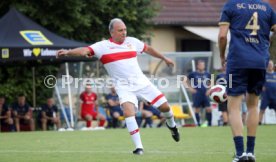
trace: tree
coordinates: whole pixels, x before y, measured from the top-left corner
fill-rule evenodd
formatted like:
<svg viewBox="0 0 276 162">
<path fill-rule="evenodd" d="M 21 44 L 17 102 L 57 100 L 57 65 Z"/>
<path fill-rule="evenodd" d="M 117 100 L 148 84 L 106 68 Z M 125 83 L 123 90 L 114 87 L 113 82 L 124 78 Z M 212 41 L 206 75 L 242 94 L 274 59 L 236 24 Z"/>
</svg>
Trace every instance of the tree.
<svg viewBox="0 0 276 162">
<path fill-rule="evenodd" d="M 99 1 L 89 0 L 38 0 L 26 0 L 24 1 L 14 0 L 8 1 L 0 1 L 0 16 L 4 14 L 9 8 L 9 6 L 14 6 L 20 11 L 48 29 L 67 38 L 88 42 L 94 42 L 109 37 L 108 26 L 110 19 L 117 17 L 122 18 L 125 22 L 128 28 L 128 34 L 140 38 L 151 25 L 149 22 L 158 8 L 158 5 L 150 0 L 131 0 L 133 1 L 125 0 L 118 1 L 112 0 L 103 0 Z"/>
<path fill-rule="evenodd" d="M 122 18 L 125 22 L 128 28 L 128 34 L 140 38 L 149 29 L 151 25 L 150 21 L 158 7 L 155 3 L 150 0 L 123 0 L 119 1 L 111 0 L 102 0 L 100 1 L 92 0 L 26 0 L 22 1 L 18 0 L 7 0 L 3 1 L 0 1 L 0 18 L 8 11 L 10 7 L 14 7 L 21 12 L 39 24 L 45 27 L 49 30 L 62 36 L 67 38 L 90 43 L 109 37 L 108 26 L 110 19 L 117 17 Z M 30 103 L 32 96 L 32 72 L 31 67 L 26 62 L 23 66 L 7 66 L 0 69 L 0 88 L 2 93 L 7 96 L 9 102 L 13 101 L 15 98 L 15 94 L 21 93 L 25 93 Z M 52 89 L 45 88 L 43 81 L 44 77 L 51 74 L 55 76 L 58 70 L 58 66 L 48 65 L 41 65 L 36 68 L 37 105 L 45 102 L 45 97 L 52 95 Z"/>
</svg>

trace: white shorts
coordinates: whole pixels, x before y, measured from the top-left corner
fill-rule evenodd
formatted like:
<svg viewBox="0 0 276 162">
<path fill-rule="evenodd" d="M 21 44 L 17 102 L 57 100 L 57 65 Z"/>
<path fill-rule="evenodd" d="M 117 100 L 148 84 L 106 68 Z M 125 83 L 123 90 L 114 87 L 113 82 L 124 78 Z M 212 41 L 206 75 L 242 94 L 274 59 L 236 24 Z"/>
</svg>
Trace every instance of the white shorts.
<svg viewBox="0 0 276 162">
<path fill-rule="evenodd" d="M 159 90 L 152 84 L 150 84 L 145 87 L 138 90 L 132 91 L 129 89 L 116 89 L 116 91 L 119 97 L 120 104 L 122 104 L 126 102 L 130 102 L 134 104 L 137 109 L 138 107 L 138 101 L 137 97 L 140 97 L 151 103 L 154 107 L 158 107 L 164 103 L 168 101 L 167 100 L 163 93 Z"/>
</svg>

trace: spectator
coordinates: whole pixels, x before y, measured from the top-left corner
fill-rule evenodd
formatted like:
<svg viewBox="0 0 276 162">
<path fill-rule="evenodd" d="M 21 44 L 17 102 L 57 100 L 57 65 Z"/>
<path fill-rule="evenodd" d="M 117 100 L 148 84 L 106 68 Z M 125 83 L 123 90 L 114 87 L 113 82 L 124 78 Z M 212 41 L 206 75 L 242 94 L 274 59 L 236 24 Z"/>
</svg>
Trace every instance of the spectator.
<svg viewBox="0 0 276 162">
<path fill-rule="evenodd" d="M 59 129 L 61 125 L 60 119 L 60 115 L 57 107 L 54 103 L 54 99 L 52 98 L 48 98 L 46 104 L 42 105 L 41 120 L 42 127 L 43 131 L 47 130 L 47 126 L 50 125 L 56 125 L 57 129 Z"/>
<path fill-rule="evenodd" d="M 19 133 L 20 129 L 20 125 L 23 124 L 28 124 L 30 128 L 31 131 L 34 131 L 35 129 L 35 123 L 33 118 L 32 117 L 32 112 L 31 108 L 27 102 L 26 104 L 26 99 L 24 95 L 22 94 L 21 93 L 18 97 L 18 101 L 13 104 L 12 107 L 13 114 L 15 118 L 15 121 L 16 129 Z"/>
<path fill-rule="evenodd" d="M 188 76 L 190 85 L 188 90 L 192 93 L 193 102 L 193 106 L 195 109 L 195 116 L 199 127 L 201 125 L 200 122 L 200 108 L 206 108 L 206 117 L 208 122 L 208 126 L 211 126 L 212 116 L 212 110 L 210 106 L 210 102 L 209 100 L 207 88 L 210 84 L 211 83 L 206 80 L 211 78 L 211 77 L 210 73 L 205 71 L 205 63 L 203 60 L 199 60 L 197 63 L 197 71 L 193 72 L 191 72 Z M 209 85 L 205 85 L 206 82 Z"/>
<path fill-rule="evenodd" d="M 85 91 L 81 93 L 80 98 L 82 102 L 81 106 L 80 117 L 82 119 L 86 121 L 86 126 L 87 128 L 91 128 L 92 126 L 92 120 L 95 119 L 93 120 L 99 119 L 99 123 L 98 125 L 99 127 L 103 127 L 105 123 L 105 119 L 106 120 L 104 115 L 100 114 L 98 110 L 98 106 L 96 102 L 97 98 L 97 97 L 96 93 L 92 92 L 92 88 L 91 85 L 86 85 L 85 90 Z"/>
<path fill-rule="evenodd" d="M 118 126 L 118 121 L 120 120 L 118 120 L 120 116 L 123 116 L 123 112 L 120 105 L 119 100 L 119 98 L 115 90 L 116 89 L 112 87 L 111 89 L 111 93 L 106 96 L 107 104 L 110 111 L 110 115 L 112 119 L 112 126 L 113 128 L 117 128 Z"/>
<path fill-rule="evenodd" d="M 145 101 L 141 101 L 141 104 L 140 104 L 143 118 L 145 119 L 145 122 L 143 126 L 144 128 L 148 125 L 150 127 L 152 127 L 152 116 L 157 116 L 159 120 L 160 118 L 160 122 L 157 126 L 157 127 L 161 127 L 165 121 L 165 118 L 164 117 L 159 110 L 153 107 L 149 102 Z"/>
<path fill-rule="evenodd" d="M 0 129 L 1 131 L 1 127 L 4 126 L 8 126 L 10 131 L 14 131 L 14 122 L 11 116 L 11 111 L 7 104 L 5 102 L 5 98 L 4 96 L 0 96 L 0 121 L 1 119 L 0 125 Z"/>
<path fill-rule="evenodd" d="M 272 60 L 270 60 L 268 65 L 266 75 L 266 79 L 265 83 L 263 87 L 262 93 L 262 97 L 260 109 L 259 116 L 259 125 L 263 124 L 262 123 L 263 116 L 267 107 L 271 108 L 269 109 L 274 109 L 275 113 L 276 111 L 276 72 L 274 72 L 274 64 Z"/>
</svg>

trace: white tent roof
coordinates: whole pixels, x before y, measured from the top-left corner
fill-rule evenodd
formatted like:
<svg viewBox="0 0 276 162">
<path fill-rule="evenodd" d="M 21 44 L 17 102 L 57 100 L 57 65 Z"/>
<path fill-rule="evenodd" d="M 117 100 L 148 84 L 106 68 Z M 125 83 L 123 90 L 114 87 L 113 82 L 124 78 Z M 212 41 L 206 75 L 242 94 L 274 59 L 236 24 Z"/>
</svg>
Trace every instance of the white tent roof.
<svg viewBox="0 0 276 162">
<path fill-rule="evenodd" d="M 208 26 L 206 27 L 190 26 L 183 26 L 183 28 L 199 36 L 209 40 L 213 42 L 218 43 L 218 37 L 219 31 L 219 27 Z M 230 40 L 229 37 L 230 39 L 230 35 L 229 33 L 231 32 L 228 32 L 228 40 Z"/>
</svg>

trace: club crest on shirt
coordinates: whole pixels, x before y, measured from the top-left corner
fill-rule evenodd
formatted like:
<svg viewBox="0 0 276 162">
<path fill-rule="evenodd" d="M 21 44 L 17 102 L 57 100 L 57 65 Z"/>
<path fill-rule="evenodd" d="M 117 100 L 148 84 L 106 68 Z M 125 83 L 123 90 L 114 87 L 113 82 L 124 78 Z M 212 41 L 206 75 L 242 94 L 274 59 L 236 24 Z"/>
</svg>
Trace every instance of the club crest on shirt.
<svg viewBox="0 0 276 162">
<path fill-rule="evenodd" d="M 134 49 L 132 45 L 131 44 L 127 44 L 127 47 L 130 49 Z"/>
</svg>

